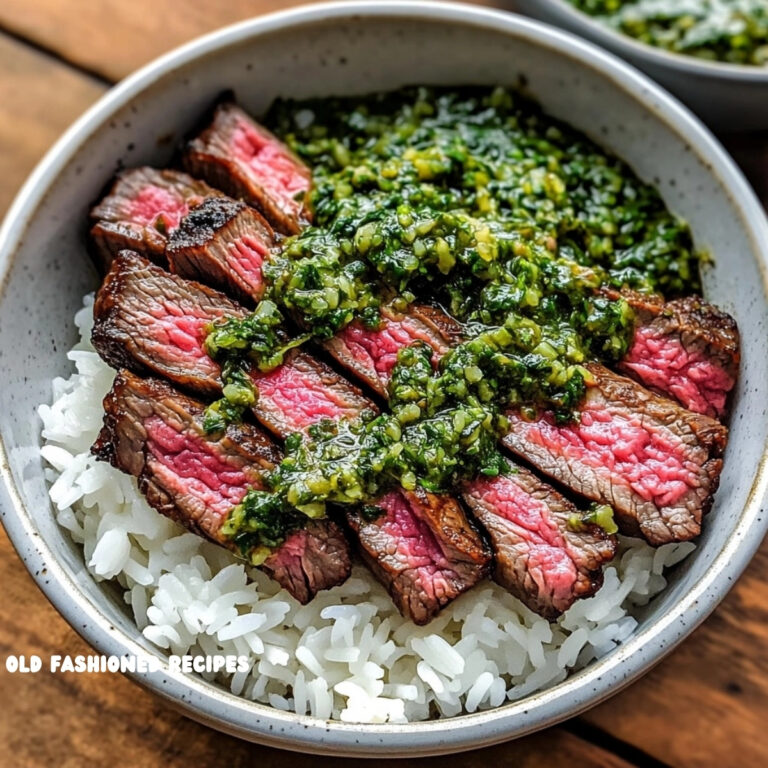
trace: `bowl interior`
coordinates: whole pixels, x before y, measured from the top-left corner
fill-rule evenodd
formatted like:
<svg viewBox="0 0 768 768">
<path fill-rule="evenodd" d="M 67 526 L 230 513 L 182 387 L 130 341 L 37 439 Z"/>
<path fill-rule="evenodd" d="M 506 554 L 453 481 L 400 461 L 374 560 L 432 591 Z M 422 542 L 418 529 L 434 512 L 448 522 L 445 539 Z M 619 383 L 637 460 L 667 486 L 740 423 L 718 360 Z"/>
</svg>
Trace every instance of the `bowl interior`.
<svg viewBox="0 0 768 768">
<path fill-rule="evenodd" d="M 185 51 L 163 67 L 134 77 L 70 135 L 8 223 L 0 265 L 8 261 L 0 303 L 0 428 L 14 494 L 24 507 L 18 515 L 6 504 L 7 523 L 15 544 L 33 570 L 48 566 L 51 574 L 37 577 L 74 626 L 87 634 L 94 621 L 115 641 L 160 656 L 139 634 L 118 593 L 95 582 L 84 566 L 82 554 L 55 522 L 43 479 L 37 404 L 51 400 L 51 378 L 71 371 L 65 353 L 76 338 L 71 318 L 98 279 L 85 250 L 87 209 L 119 165 L 168 164 L 176 145 L 220 91 L 232 87 L 246 108 L 259 115 L 274 98 L 363 93 L 410 84 L 523 84 L 548 112 L 573 124 L 628 161 L 641 178 L 658 185 L 671 209 L 691 222 L 697 245 L 710 251 L 716 260 L 704 275 L 707 297 L 736 316 L 743 336 L 743 362 L 731 423 L 731 436 L 719 493 L 696 552 L 675 574 L 669 587 L 643 614 L 637 638 L 600 663 L 551 690 L 491 713 L 459 718 L 452 722 L 379 727 L 328 724 L 273 712 L 266 707 L 242 702 L 206 683 L 167 676 L 169 697 L 184 698 L 200 718 L 243 736 L 310 750 L 373 752 L 383 748 L 375 734 L 387 734 L 387 753 L 433 753 L 497 741 L 545 725 L 605 697 L 688 631 L 679 613 L 687 609 L 689 624 L 704 615 L 722 589 L 709 583 L 707 574 L 726 558 L 742 566 L 764 533 L 762 523 L 747 532 L 744 510 L 754 493 L 768 433 L 768 361 L 763 346 L 768 320 L 765 223 L 741 178 L 706 135 L 658 91 L 602 53 L 584 54 L 584 44 L 510 17 L 436 5 L 432 10 L 385 5 L 382 9 L 308 11 L 247 23 Z M 267 733 L 266 723 L 280 722 L 283 732 Z"/>
</svg>

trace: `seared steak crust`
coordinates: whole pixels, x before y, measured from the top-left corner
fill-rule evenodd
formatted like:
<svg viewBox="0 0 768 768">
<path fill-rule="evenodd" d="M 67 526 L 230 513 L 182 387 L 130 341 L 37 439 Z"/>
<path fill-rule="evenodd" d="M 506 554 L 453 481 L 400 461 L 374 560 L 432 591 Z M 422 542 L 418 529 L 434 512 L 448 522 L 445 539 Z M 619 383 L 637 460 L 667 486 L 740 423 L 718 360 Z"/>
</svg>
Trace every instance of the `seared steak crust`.
<svg viewBox="0 0 768 768">
<path fill-rule="evenodd" d="M 140 491 L 152 507 L 190 530 L 232 550 L 238 551 L 232 541 L 221 534 L 221 528 L 232 508 L 240 502 L 250 488 L 263 488 L 264 475 L 282 459 L 279 450 L 259 429 L 247 423 L 231 424 L 218 436 L 207 435 L 202 426 L 204 404 L 183 395 L 164 382 L 154 379 L 142 379 L 127 371 L 121 371 L 104 401 L 104 425 L 92 451 L 101 459 L 137 478 Z M 312 521 L 306 529 L 294 532 L 263 566 L 284 587 L 301 602 L 307 602 L 318 591 L 343 582 L 349 574 L 350 562 L 346 541 L 340 529 L 330 520 Z"/>
<path fill-rule="evenodd" d="M 224 102 L 216 108 L 211 124 L 197 137 L 189 143 L 182 163 L 193 176 L 199 177 L 237 199 L 241 199 L 260 210 L 276 230 L 288 235 L 297 233 L 310 216 L 305 204 L 311 184 L 311 171 L 281 141 L 253 119 L 233 102 Z"/>
<path fill-rule="evenodd" d="M 165 249 L 168 237 L 178 225 L 182 217 L 193 207 L 206 199 L 221 194 L 206 184 L 182 172 L 173 170 L 159 170 L 149 167 L 140 167 L 122 171 L 118 174 L 109 192 L 91 211 L 91 237 L 97 262 L 106 270 L 117 252 L 126 249 L 135 250 L 160 265 L 166 265 Z"/>
<path fill-rule="evenodd" d="M 212 197 L 190 211 L 171 235 L 166 251 L 170 269 L 183 277 L 201 281 L 211 286 L 225 291 L 238 300 L 253 305 L 260 300 L 264 291 L 262 265 L 274 244 L 274 234 L 270 226 L 256 211 L 245 204 L 223 197 Z"/>
</svg>

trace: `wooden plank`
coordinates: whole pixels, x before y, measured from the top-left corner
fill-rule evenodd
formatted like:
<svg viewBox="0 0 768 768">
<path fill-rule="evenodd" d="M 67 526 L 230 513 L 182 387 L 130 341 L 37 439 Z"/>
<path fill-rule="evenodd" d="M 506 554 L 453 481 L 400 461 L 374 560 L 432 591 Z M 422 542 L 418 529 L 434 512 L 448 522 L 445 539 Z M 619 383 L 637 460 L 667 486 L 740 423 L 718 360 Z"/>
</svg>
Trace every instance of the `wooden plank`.
<svg viewBox="0 0 768 768">
<path fill-rule="evenodd" d="M 4 702 L 0 724 L 1 764 L 36 768 L 100 768 L 106 765 L 129 765 L 133 768 L 185 768 L 242 767 L 258 764 L 262 768 L 283 768 L 287 760 L 293 768 L 319 768 L 328 764 L 325 757 L 287 755 L 284 751 L 252 745 L 195 723 L 119 674 L 79 674 L 49 673 L 48 665 L 51 654 L 87 654 L 92 652 L 44 598 L 18 560 L 4 532 L 0 528 L 0 582 L 3 586 L 3 597 L 0 601 L 0 660 L 11 654 L 35 654 L 43 658 L 43 670 L 36 674 L 11 674 L 0 666 L 0 701 Z M 550 768 L 555 754 L 559 765 L 577 765 L 581 768 L 631 768 L 630 763 L 558 727 L 509 744 L 447 758 L 401 760 L 399 767 L 485 768 L 488 764 L 518 768 Z M 372 768 L 392 768 L 389 759 L 366 762 Z M 360 760 L 334 760 L 335 766 L 356 766 Z"/>
<path fill-rule="evenodd" d="M 180 4 L 174 0 L 139 0 L 132 2 L 113 0 L 4 0 L 0 5 L 0 27 L 24 37 L 74 63 L 111 80 L 118 80 L 160 54 L 195 37 L 220 27 L 266 13 L 281 10 L 302 4 L 301 0 L 199 0 L 193 3 Z M 476 4 L 493 4 L 492 0 L 476 0 Z"/>
<path fill-rule="evenodd" d="M 766 541 L 742 578 L 713 615 L 667 659 L 632 687 L 584 716 L 586 721 L 677 768 L 737 765 L 741 768 L 764 768 L 768 763 L 768 737 L 766 733 L 766 719 L 768 715 L 768 545 Z"/>
<path fill-rule="evenodd" d="M 103 93 L 105 86 L 6 36 L 0 35 L 0 146 L 3 150 L 0 154 L 0 213 L 4 212 L 18 188 L 43 153 L 73 120 Z"/>
</svg>

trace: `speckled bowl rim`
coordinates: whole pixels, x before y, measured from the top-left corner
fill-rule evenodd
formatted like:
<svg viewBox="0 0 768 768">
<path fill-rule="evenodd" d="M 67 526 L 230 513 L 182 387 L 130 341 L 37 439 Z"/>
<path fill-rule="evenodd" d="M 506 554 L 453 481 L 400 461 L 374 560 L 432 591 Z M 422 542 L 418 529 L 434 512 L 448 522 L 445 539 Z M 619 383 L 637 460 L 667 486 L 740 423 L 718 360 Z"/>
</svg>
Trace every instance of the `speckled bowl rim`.
<svg viewBox="0 0 768 768">
<path fill-rule="evenodd" d="M 604 25 L 588 14 L 577 9 L 566 0 L 538 0 L 539 2 L 553 5 L 577 29 L 583 30 L 598 43 L 608 48 L 620 48 L 624 56 L 642 58 L 657 65 L 686 74 L 718 78 L 728 81 L 768 84 L 768 66 L 745 65 L 706 60 L 656 47 L 633 38 Z"/>
<path fill-rule="evenodd" d="M 701 581 L 666 613 L 609 655 L 551 689 L 489 711 L 428 722 L 378 725 L 341 723 L 287 713 L 239 698 L 200 678 L 171 671 L 166 663 L 160 671 L 129 676 L 182 710 L 186 715 L 224 732 L 272 746 L 322 754 L 389 757 L 437 755 L 495 744 L 549 726 L 599 703 L 638 678 L 687 636 L 718 604 L 757 549 L 768 524 L 761 516 L 761 503 L 768 493 L 768 452 L 764 452 L 746 504 L 733 531 Z M 642 74 L 610 54 L 574 36 L 517 16 L 454 3 L 368 2 L 351 1 L 308 6 L 253 19 L 211 33 L 162 56 L 117 85 L 71 126 L 35 169 L 13 203 L 0 232 L 0 302 L 6 286 L 11 261 L 26 228 L 51 183 L 99 125 L 157 79 L 199 57 L 276 30 L 336 20 L 352 23 L 361 17 L 412 20 L 435 20 L 483 28 L 516 36 L 590 66 L 667 123 L 708 164 L 740 208 L 761 262 L 761 271 L 768 295 L 768 223 L 757 199 L 739 170 L 707 129 L 691 113 Z M 30 573 L 54 606 L 82 637 L 103 654 L 147 656 L 147 651 L 131 636 L 112 626 L 96 602 L 83 594 L 36 530 L 33 517 L 24 506 L 9 467 L 5 446 L 0 437 L 0 513 L 7 532 Z"/>
</svg>

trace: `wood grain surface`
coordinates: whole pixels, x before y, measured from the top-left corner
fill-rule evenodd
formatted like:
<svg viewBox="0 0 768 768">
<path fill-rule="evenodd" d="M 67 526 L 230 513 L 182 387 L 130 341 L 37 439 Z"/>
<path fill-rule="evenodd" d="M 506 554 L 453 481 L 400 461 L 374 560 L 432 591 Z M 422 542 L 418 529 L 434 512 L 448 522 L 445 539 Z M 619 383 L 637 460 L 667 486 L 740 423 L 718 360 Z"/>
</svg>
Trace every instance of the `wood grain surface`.
<svg viewBox="0 0 768 768">
<path fill-rule="evenodd" d="M 408 765 L 549 767 L 566 766 L 617 768 L 643 765 L 688 768 L 768 767 L 768 548 L 764 544 L 756 559 L 715 614 L 676 651 L 639 682 L 582 717 L 517 742 L 450 758 L 399 761 Z M 291 4 L 290 0 L 272 3 L 261 0 L 190 0 L 182 7 L 171 0 L 134 0 L 130 4 L 111 0 L 1 0 L 0 5 L 0 214 L 36 161 L 72 119 L 97 98 L 111 81 L 178 43 L 226 23 Z M 219 766 L 320 766 L 322 758 L 294 755 L 242 742 L 194 723 L 120 675 L 10 674 L 0 665 L 0 766 L 83 768 L 118 765 L 208 767 Z M 0 529 L 0 662 L 10 653 L 35 653 L 46 659 L 53 653 L 88 653 L 88 647 L 58 615 L 34 585 Z M 768 205 L 768 134 L 726 137 L 726 144 Z"/>
<path fill-rule="evenodd" d="M 118 80 L 165 51 L 208 31 L 269 12 L 282 10 L 298 5 L 298 0 L 193 0 L 182 5 L 175 0 L 159 0 L 132 2 L 117 0 L 1 0 L 0 5 L 0 26 L 31 40 L 79 66 L 108 79 Z M 505 0 L 488 0 L 475 5 L 510 6 Z M 109 20 L 110 30 L 105 32 L 105 19 Z"/>
<path fill-rule="evenodd" d="M 10 38 L 0 35 L 0 210 L 4 213 L 18 187 L 44 152 L 79 114 L 105 91 L 107 86 L 70 68 Z"/>
</svg>

